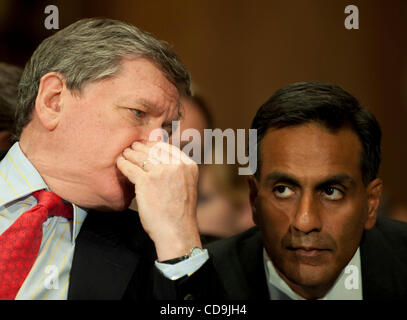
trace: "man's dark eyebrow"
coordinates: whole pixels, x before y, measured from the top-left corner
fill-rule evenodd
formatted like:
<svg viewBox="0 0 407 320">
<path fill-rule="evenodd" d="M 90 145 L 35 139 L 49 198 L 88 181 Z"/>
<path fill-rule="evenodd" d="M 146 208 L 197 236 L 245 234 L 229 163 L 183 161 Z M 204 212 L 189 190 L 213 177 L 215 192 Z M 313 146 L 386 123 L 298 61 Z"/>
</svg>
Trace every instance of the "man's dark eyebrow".
<svg viewBox="0 0 407 320">
<path fill-rule="evenodd" d="M 274 182 L 284 182 L 294 186 L 298 186 L 299 188 L 300 184 L 299 181 L 295 178 L 285 173 L 277 171 L 275 171 L 266 175 L 265 179 L 265 183 L 268 184 Z"/>
<path fill-rule="evenodd" d="M 334 175 L 328 178 L 317 185 L 317 189 L 320 189 L 337 184 L 342 184 L 340 185 L 349 184 L 354 187 L 355 183 L 355 182 L 353 178 L 347 174 L 345 173 L 340 174 Z"/>
</svg>

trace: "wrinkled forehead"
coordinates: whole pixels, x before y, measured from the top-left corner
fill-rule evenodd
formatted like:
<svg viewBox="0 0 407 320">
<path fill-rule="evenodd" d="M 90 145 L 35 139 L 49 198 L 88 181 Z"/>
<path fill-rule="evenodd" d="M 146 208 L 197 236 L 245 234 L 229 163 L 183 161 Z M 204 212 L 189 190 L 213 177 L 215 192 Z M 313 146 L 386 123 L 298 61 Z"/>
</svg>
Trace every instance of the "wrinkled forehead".
<svg viewBox="0 0 407 320">
<path fill-rule="evenodd" d="M 104 83 L 106 90 L 112 90 L 117 97 L 118 102 L 128 105 L 141 105 L 158 113 L 178 114 L 180 107 L 180 94 L 177 87 L 169 80 L 159 66 L 150 59 L 141 57 L 135 58 L 123 58 L 120 64 L 120 68 L 112 77 L 108 77 Z"/>
</svg>

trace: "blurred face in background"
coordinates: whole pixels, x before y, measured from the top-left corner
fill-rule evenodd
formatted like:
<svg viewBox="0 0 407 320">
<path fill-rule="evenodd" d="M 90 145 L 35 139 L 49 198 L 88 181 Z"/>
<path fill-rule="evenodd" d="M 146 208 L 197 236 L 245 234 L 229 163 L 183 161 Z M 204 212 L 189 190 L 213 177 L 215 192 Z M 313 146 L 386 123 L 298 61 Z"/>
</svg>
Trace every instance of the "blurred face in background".
<svg viewBox="0 0 407 320">
<path fill-rule="evenodd" d="M 232 165 L 223 164 L 221 165 L 205 165 L 201 166 L 200 174 L 198 203 L 197 210 L 197 216 L 199 229 L 201 234 L 221 238 L 228 237 L 246 230 L 254 225 L 252 218 L 252 213 L 249 198 L 249 191 L 245 176 L 238 176 L 236 167 Z"/>
<path fill-rule="evenodd" d="M 261 230 L 265 248 L 278 273 L 295 292 L 306 298 L 319 298 L 325 295 L 331 287 L 342 270 L 346 266 L 357 250 L 364 230 L 374 227 L 381 190 L 381 179 L 375 179 L 367 186 L 363 184 L 361 169 L 361 154 L 362 146 L 356 134 L 349 129 L 341 129 L 334 134 L 318 124 L 305 124 L 277 129 L 268 129 L 260 145 L 261 156 L 260 180 L 251 180 L 251 199 L 254 209 L 254 220 Z"/>
<path fill-rule="evenodd" d="M 169 143 L 177 145 L 180 149 L 185 151 L 185 146 L 188 145 L 188 148 L 199 149 L 201 153 L 201 159 L 203 159 L 204 149 L 204 130 L 210 127 L 209 121 L 204 113 L 200 108 L 206 108 L 206 106 L 199 106 L 197 102 L 194 99 L 194 97 L 186 97 L 182 96 L 180 100 L 181 108 L 181 118 L 179 122 L 179 127 L 173 132 L 170 138 Z M 192 129 L 200 135 L 195 137 L 190 136 L 187 130 Z M 177 139 L 179 139 L 179 145 L 176 144 Z M 191 158 L 192 154 L 188 154 L 188 150 L 186 152 Z M 178 137 L 176 140 L 175 137 Z"/>
<path fill-rule="evenodd" d="M 181 99 L 182 113 L 183 111 L 182 117 L 180 121 L 180 128 L 181 134 L 187 129 L 192 128 L 198 130 L 203 139 L 204 133 L 204 129 L 209 127 L 208 121 L 203 113 L 192 99 L 183 97 Z"/>
<path fill-rule="evenodd" d="M 200 165 L 197 213 L 198 224 L 199 230 L 202 235 L 218 238 L 227 237 L 243 231 L 254 226 L 248 194 L 248 185 L 245 176 L 238 176 L 237 166 L 222 164 L 224 165 Z M 200 143 L 200 147 L 202 154 L 202 163 L 206 153 L 204 137 L 204 129 L 210 129 L 210 118 L 209 111 L 200 99 L 181 97 L 182 115 L 179 128 L 175 133 L 181 136 L 187 129 L 194 129 L 199 132 L 201 139 L 196 140 L 191 138 L 189 141 L 181 141 L 180 146 L 181 149 L 188 144 L 193 143 Z"/>
</svg>

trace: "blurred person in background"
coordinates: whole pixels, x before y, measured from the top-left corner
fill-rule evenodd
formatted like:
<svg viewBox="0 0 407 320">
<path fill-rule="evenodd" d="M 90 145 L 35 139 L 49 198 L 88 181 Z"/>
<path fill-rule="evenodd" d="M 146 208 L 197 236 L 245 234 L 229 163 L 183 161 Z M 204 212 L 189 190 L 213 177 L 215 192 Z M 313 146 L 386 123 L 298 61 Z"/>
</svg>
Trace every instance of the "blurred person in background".
<svg viewBox="0 0 407 320">
<path fill-rule="evenodd" d="M 194 95 L 187 97 L 181 97 L 181 105 L 182 115 L 180 121 L 180 136 L 186 130 L 192 128 L 198 130 L 201 137 L 202 152 L 204 147 L 204 129 L 212 129 L 214 125 L 213 118 L 205 101 L 200 95 Z M 181 141 L 181 148 L 187 144 L 188 144 L 188 141 Z M 191 141 L 192 139 L 188 140 Z"/>
<path fill-rule="evenodd" d="M 198 196 L 197 215 L 199 231 L 202 234 L 202 243 L 208 243 L 218 239 L 232 236 L 248 229 L 254 225 L 249 197 L 249 189 L 246 177 L 238 174 L 238 168 L 236 164 L 221 164 L 200 165 L 200 172 Z"/>
<path fill-rule="evenodd" d="M 245 176 L 238 176 L 238 168 L 235 164 L 201 164 L 199 177 L 197 214 L 198 226 L 201 236 L 202 242 L 207 243 L 222 238 L 228 237 L 246 230 L 254 225 L 252 215 L 250 203 L 248 195 L 249 191 L 247 182 Z M 194 95 L 190 97 L 184 97 L 181 99 L 182 111 L 182 116 L 180 122 L 180 137 L 188 129 L 195 129 L 200 133 L 201 140 L 189 140 L 180 142 L 181 149 L 192 141 L 195 143 L 200 143 L 201 151 L 201 163 L 207 153 L 207 149 L 204 139 L 204 129 L 214 129 L 213 118 L 205 101 L 200 95 Z M 224 145 L 224 162 L 226 162 L 226 149 Z"/>
<path fill-rule="evenodd" d="M 12 65 L 2 62 L 0 62 L 0 150 L 5 150 L 9 149 L 13 145 L 12 141 L 11 134 L 14 124 L 15 113 L 15 109 L 17 101 L 17 89 L 20 78 L 22 73 L 22 69 L 16 66 Z"/>
<path fill-rule="evenodd" d="M 407 222 L 407 208 L 405 205 L 401 204 L 396 204 L 394 205 L 393 206 L 389 216 L 388 214 L 388 216 L 389 218 L 400 221 Z"/>
<path fill-rule="evenodd" d="M 382 196 L 381 203 L 379 209 L 379 213 L 380 215 L 391 219 L 400 221 L 405 222 L 407 222 L 407 206 L 406 206 L 402 203 L 394 201 L 388 194 L 389 193 L 384 192 Z"/>
</svg>

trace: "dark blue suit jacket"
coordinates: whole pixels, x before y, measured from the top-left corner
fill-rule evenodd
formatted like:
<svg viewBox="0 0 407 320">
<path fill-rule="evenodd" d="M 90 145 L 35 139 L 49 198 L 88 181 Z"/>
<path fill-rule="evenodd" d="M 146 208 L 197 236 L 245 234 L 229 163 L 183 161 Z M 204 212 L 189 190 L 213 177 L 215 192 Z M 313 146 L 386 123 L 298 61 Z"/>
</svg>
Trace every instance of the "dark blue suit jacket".
<svg viewBox="0 0 407 320">
<path fill-rule="evenodd" d="M 370 230 L 364 232 L 360 245 L 363 299 L 407 299 L 407 224 L 405 223 L 380 217 L 377 221 L 376 226 Z M 260 300 L 269 299 L 269 295 L 266 280 L 263 262 L 263 247 L 260 230 L 255 227 L 245 232 L 228 239 L 218 241 L 208 245 L 209 252 L 213 255 L 215 267 L 226 291 L 226 299 L 255 299 Z"/>
</svg>

